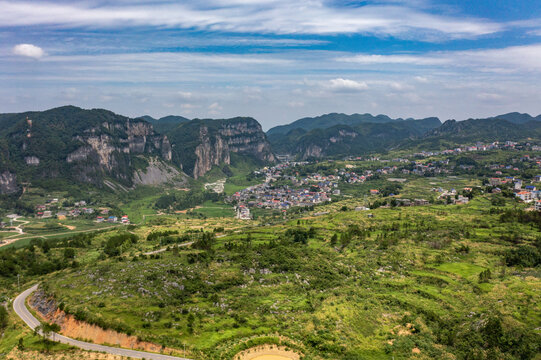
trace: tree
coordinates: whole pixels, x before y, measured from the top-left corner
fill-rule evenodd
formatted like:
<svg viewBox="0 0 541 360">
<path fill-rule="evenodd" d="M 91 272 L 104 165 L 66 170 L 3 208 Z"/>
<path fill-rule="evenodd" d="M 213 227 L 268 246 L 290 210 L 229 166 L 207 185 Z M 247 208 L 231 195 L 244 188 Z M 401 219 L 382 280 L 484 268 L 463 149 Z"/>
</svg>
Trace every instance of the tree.
<svg viewBox="0 0 541 360">
<path fill-rule="evenodd" d="M 488 283 L 491 278 L 491 273 L 490 269 L 487 269 L 483 271 L 479 274 L 479 283 Z"/>
<path fill-rule="evenodd" d="M 0 304 L 0 330 L 2 330 L 7 326 L 8 322 L 8 313 L 4 306 L 1 306 Z"/>
<path fill-rule="evenodd" d="M 64 259 L 74 259 L 75 257 L 75 250 L 71 248 L 66 248 L 64 251 Z"/>
<path fill-rule="evenodd" d="M 335 246 L 338 240 L 338 236 L 335 232 L 331 238 L 330 242 L 331 246 Z"/>
<path fill-rule="evenodd" d="M 59 331 L 60 331 L 60 326 L 58 324 L 52 323 L 44 323 L 35 328 L 35 333 L 41 335 L 45 346 L 48 351 L 52 345 L 52 341 L 50 339 L 52 336 L 52 340 L 55 341 L 55 333 Z"/>
<path fill-rule="evenodd" d="M 188 317 L 187 318 L 187 324 L 188 332 L 193 335 L 194 329 L 195 315 L 194 317 L 193 313 L 189 313 Z"/>
</svg>

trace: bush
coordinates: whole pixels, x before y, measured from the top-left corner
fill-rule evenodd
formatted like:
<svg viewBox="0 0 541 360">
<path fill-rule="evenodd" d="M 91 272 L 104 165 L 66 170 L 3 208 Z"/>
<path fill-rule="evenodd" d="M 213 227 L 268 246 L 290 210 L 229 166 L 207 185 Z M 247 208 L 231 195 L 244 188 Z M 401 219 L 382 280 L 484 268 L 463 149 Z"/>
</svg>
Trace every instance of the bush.
<svg viewBox="0 0 541 360">
<path fill-rule="evenodd" d="M 533 267 L 537 266 L 541 264 L 541 255 L 538 249 L 526 245 L 522 245 L 510 250 L 505 253 L 505 261 L 508 266 L 514 266 Z"/>
</svg>

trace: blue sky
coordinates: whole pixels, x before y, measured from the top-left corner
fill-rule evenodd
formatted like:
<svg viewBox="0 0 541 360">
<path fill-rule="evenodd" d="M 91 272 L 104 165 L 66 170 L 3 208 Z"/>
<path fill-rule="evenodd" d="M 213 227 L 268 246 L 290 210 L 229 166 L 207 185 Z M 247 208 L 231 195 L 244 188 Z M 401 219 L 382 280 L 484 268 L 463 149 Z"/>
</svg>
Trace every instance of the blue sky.
<svg viewBox="0 0 541 360">
<path fill-rule="evenodd" d="M 39 110 L 69 104 L 90 108 L 103 107 L 128 116 L 150 115 L 157 117 L 174 114 L 190 117 L 212 117 L 253 116 L 267 128 L 303 117 L 331 112 L 387 114 L 396 117 L 416 117 L 437 116 L 443 119 L 491 116 L 510 111 L 541 113 L 541 1 L 512 0 L 405 0 L 323 1 L 252 0 L 166 1 L 124 0 L 42 1 L 0 0 L 0 112 Z"/>
</svg>

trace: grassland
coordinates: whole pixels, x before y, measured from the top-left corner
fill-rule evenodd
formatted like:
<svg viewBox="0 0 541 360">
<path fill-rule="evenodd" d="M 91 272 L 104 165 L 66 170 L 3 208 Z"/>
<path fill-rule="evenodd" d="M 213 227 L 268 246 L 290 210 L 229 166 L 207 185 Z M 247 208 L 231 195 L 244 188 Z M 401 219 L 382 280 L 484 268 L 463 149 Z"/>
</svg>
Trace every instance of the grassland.
<svg viewBox="0 0 541 360">
<path fill-rule="evenodd" d="M 266 336 L 271 338 L 284 337 L 298 345 L 307 358 L 343 359 L 467 358 L 468 340 L 475 328 L 495 317 L 501 321 L 504 331 L 531 337 L 530 343 L 540 340 L 536 328 L 541 324 L 541 284 L 538 270 L 504 265 L 502 254 L 516 246 L 505 239 L 511 228 L 521 234 L 519 242 L 534 244 L 540 232 L 529 224 L 501 222 L 500 215 L 490 213 L 490 199 L 479 197 L 467 205 L 455 206 L 440 205 L 370 211 L 374 217 L 367 217 L 367 212 L 339 211 L 344 206 L 353 207 L 359 199 L 351 199 L 321 207 L 317 211 L 330 211 L 327 216 L 294 218 L 276 226 L 261 226 L 217 218 L 200 219 L 166 217 L 168 224 L 140 226 L 132 230 L 141 239 L 119 257 L 101 258 L 102 244 L 114 233 L 104 233 L 95 237 L 88 248 L 76 251 L 81 266 L 45 276 L 43 280 L 48 290 L 73 313 L 78 313 L 105 326 L 114 324 L 146 340 L 178 348 L 185 344 L 201 358 L 219 358 L 231 356 L 249 339 Z M 140 256 L 145 250 L 161 248 L 162 239 L 146 241 L 148 234 L 155 231 L 174 230 L 197 239 L 201 230 L 210 231 L 226 226 L 210 247 L 179 248 L 148 257 Z M 533 343 L 530 350 L 492 349 L 480 339 L 479 358 L 510 356 L 519 351 L 532 353 L 538 344 Z M 493 274 L 488 282 L 479 283 L 479 274 L 488 269 Z"/>
</svg>

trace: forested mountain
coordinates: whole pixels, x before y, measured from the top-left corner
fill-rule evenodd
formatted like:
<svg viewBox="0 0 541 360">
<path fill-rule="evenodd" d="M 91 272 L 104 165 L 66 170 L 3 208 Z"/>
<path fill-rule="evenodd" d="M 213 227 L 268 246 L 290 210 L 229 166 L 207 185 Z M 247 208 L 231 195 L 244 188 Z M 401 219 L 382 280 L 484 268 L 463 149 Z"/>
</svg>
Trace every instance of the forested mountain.
<svg viewBox="0 0 541 360">
<path fill-rule="evenodd" d="M 70 105 L 45 111 L 0 115 L 0 193 L 13 193 L 21 189 L 21 182 L 59 179 L 102 186 L 110 180 L 127 187 L 139 184 L 158 184 L 169 181 L 183 171 L 195 178 L 203 176 L 215 166 L 230 165 L 232 153 L 237 154 L 236 159 L 254 164 L 275 162 L 274 154 L 293 154 L 300 159 L 348 156 L 387 151 L 397 147 L 405 148 L 436 149 L 465 143 L 537 139 L 541 137 L 541 117 L 534 118 L 527 114 L 512 113 L 486 119 L 473 119 L 462 121 L 449 120 L 442 125 L 437 117 L 415 120 L 392 119 L 387 116 L 330 114 L 315 118 L 303 118 L 291 124 L 271 129 L 267 137 L 256 120 L 247 116 L 221 120 L 203 119 L 190 120 L 179 116 L 169 116 L 156 120 L 148 116 L 132 119 L 101 109 L 85 110 Z M 154 130 L 154 126 L 160 129 L 161 133 Z"/>
<path fill-rule="evenodd" d="M 401 118 L 393 119 L 385 115 L 380 115 L 374 116 L 370 114 L 355 114 L 349 115 L 341 113 L 331 113 L 315 117 L 308 117 L 297 120 L 289 124 L 274 127 L 267 131 L 267 135 L 286 134 L 295 129 L 302 129 L 308 131 L 316 129 L 324 129 L 332 127 L 336 125 L 343 125 L 356 126 L 363 123 L 387 123 L 397 121 L 407 121 L 415 119 L 407 119 L 405 120 Z M 440 124 L 439 119 L 435 118 L 423 119 L 426 120 L 436 121 Z"/>
<path fill-rule="evenodd" d="M 128 187 L 139 181 L 145 182 L 144 177 L 136 176 L 136 171 L 148 167 L 150 157 L 168 162 L 171 158 L 171 146 L 167 137 L 156 133 L 148 122 L 140 119 L 132 119 L 101 109 L 86 110 L 72 106 L 65 106 L 41 112 L 30 112 L 15 114 L 0 114 L 0 146 L 1 192 L 5 193 L 14 192 L 19 188 L 18 184 L 25 181 L 36 181 L 48 179 L 61 179 L 103 186 L 104 179 L 109 178 Z"/>
<path fill-rule="evenodd" d="M 428 118 L 423 120 L 413 120 L 393 121 L 381 123 L 361 123 L 354 126 L 342 125 L 337 125 L 327 128 L 321 128 L 308 131 L 297 128 L 284 135 L 280 134 L 269 135 L 269 139 L 276 153 L 284 153 L 295 154 L 300 158 L 305 159 L 313 157 L 319 158 L 329 156 L 343 156 L 365 154 L 369 152 L 378 152 L 385 151 L 407 139 L 412 139 L 421 136 L 427 131 L 441 125 L 437 118 Z"/>
<path fill-rule="evenodd" d="M 511 112 L 513 113 L 509 113 L 501 115 L 500 115 L 490 118 L 491 119 L 497 119 L 506 120 L 512 123 L 518 124 L 522 124 L 526 123 L 530 121 L 541 121 L 541 115 L 536 116 L 538 117 L 533 117 L 526 113 Z"/>
<path fill-rule="evenodd" d="M 260 125 L 255 119 L 247 117 L 237 117 L 229 119 L 218 120 L 206 119 L 195 119 L 180 125 L 167 134 L 173 143 L 172 161 L 189 175 L 197 178 L 208 172 L 213 166 L 223 164 L 230 164 L 232 152 L 247 156 L 262 163 L 275 161 L 274 156 L 269 143 Z"/>
<path fill-rule="evenodd" d="M 148 115 L 144 115 L 139 118 L 151 123 L 155 131 L 161 134 L 165 134 L 173 129 L 179 125 L 186 122 L 190 121 L 190 119 L 181 116 L 171 115 L 156 119 Z"/>
<path fill-rule="evenodd" d="M 231 164 L 231 153 L 238 153 L 241 161 L 245 155 L 261 163 L 274 161 L 274 156 L 259 123 L 251 118 L 237 118 L 222 120 L 191 120 L 178 116 L 169 116 L 156 120 L 148 116 L 132 119 L 101 109 L 85 110 L 71 105 L 40 112 L 30 112 L 14 114 L 0 114 L 0 193 L 14 193 L 21 189 L 21 182 L 37 183 L 53 179 L 111 187 L 111 181 L 128 188 L 138 184 L 158 184 L 169 181 L 181 174 L 180 169 L 184 169 L 194 178 L 200 177 L 217 165 Z M 173 137 L 173 146 L 167 135 L 156 132 L 152 126 L 156 126 Z"/>
<path fill-rule="evenodd" d="M 508 121 L 495 118 L 487 119 L 471 119 L 462 121 L 448 120 L 438 128 L 430 130 L 421 138 L 403 143 L 401 147 L 405 148 L 414 147 L 421 149 L 433 150 L 465 143 L 504 141 L 518 141 L 537 140 L 541 139 L 541 121 L 530 121 L 525 123 L 519 124 Z"/>
</svg>

